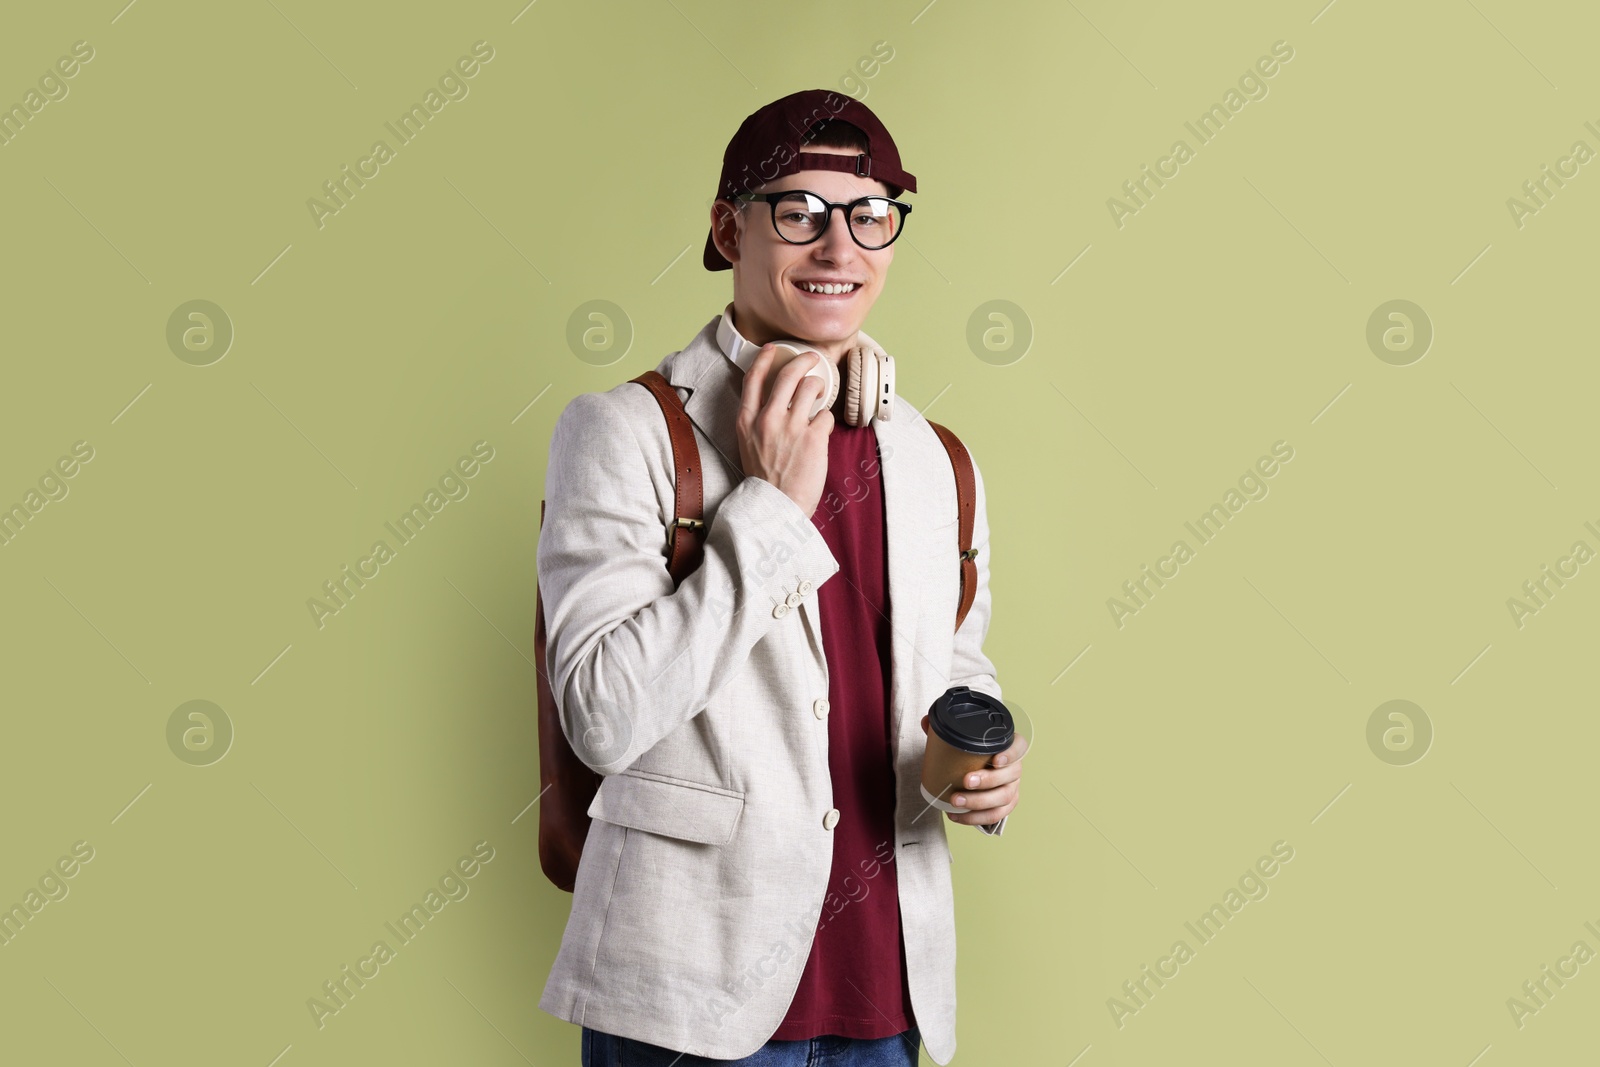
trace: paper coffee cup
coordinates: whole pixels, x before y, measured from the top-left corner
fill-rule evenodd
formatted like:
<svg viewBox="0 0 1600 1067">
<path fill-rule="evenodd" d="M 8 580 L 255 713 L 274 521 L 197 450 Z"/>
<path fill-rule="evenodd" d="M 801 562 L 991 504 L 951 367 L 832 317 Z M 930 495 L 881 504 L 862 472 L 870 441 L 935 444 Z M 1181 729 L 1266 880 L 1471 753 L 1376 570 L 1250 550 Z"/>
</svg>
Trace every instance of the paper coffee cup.
<svg viewBox="0 0 1600 1067">
<path fill-rule="evenodd" d="M 971 809 L 950 804 L 945 798 L 963 789 L 966 775 L 988 766 L 993 756 L 1009 748 L 1014 738 L 1014 719 L 1003 703 L 985 693 L 956 685 L 942 694 L 929 709 L 930 728 L 924 754 L 920 790 L 927 803 L 945 812 L 963 812 Z"/>
</svg>

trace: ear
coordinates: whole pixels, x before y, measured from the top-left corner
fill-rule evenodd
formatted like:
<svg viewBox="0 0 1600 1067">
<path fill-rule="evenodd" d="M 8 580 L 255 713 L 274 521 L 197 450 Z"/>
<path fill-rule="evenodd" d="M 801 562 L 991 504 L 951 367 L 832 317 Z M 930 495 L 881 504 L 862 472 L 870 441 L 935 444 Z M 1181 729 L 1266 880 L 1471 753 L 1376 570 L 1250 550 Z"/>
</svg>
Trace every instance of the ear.
<svg viewBox="0 0 1600 1067">
<path fill-rule="evenodd" d="M 731 263 L 737 262 L 741 256 L 738 249 L 739 227 L 736 209 L 732 202 L 722 199 L 716 199 L 710 207 L 712 241 L 717 250 Z"/>
</svg>

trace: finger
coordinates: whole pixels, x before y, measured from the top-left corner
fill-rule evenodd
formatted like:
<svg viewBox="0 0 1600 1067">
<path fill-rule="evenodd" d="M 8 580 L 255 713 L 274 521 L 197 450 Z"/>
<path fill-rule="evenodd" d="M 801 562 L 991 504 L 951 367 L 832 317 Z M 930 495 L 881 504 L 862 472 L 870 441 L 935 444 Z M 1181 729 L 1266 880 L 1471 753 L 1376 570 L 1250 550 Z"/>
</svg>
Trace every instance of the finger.
<svg viewBox="0 0 1600 1067">
<path fill-rule="evenodd" d="M 814 421 L 813 410 L 817 408 L 817 400 L 825 392 L 825 382 L 814 375 L 806 375 L 802 369 L 802 376 L 798 378 L 792 395 L 789 413 L 791 425 L 796 433 L 803 432 L 809 423 Z M 812 358 L 807 354 L 799 357 L 792 362 L 798 364 L 804 364 Z M 817 411 L 818 418 L 823 411 Z"/>
<path fill-rule="evenodd" d="M 967 825 L 984 825 L 997 823 L 1017 806 L 1013 803 L 1008 805 L 969 812 L 953 813 L 946 813 L 950 821 Z"/>
<path fill-rule="evenodd" d="M 920 724 L 925 734 L 928 734 L 930 729 L 930 720 L 928 715 L 924 714 L 920 721 Z"/>
<path fill-rule="evenodd" d="M 1002 768 L 985 768 L 965 774 L 957 786 L 966 789 L 988 789 L 1019 780 L 1022 770 L 1019 764 L 1012 764 Z"/>
<path fill-rule="evenodd" d="M 808 431 L 820 437 L 826 438 L 830 435 L 836 421 L 835 417 L 830 409 L 825 408 L 810 420 Z"/>
<path fill-rule="evenodd" d="M 782 417 L 788 410 L 795 397 L 795 389 L 807 370 L 816 365 L 821 356 L 810 352 L 804 352 L 782 366 L 773 381 L 771 392 L 767 399 L 768 408 L 781 414 L 777 417 Z M 801 415 L 802 419 L 809 415 L 809 408 L 805 408 Z"/>
<path fill-rule="evenodd" d="M 1018 762 L 1022 759 L 1029 746 L 1028 738 L 1018 734 L 1011 745 L 1001 753 L 995 756 L 993 760 L 993 765 L 999 767 Z"/>
<path fill-rule="evenodd" d="M 746 373 L 741 396 L 740 415 L 747 423 L 753 422 L 761 406 L 762 386 L 775 356 L 776 349 L 769 344 L 762 347 Z"/>
<path fill-rule="evenodd" d="M 1008 783 L 997 788 L 981 790 L 964 790 L 951 794 L 948 803 L 969 811 L 985 810 L 1014 802 L 1021 791 L 1017 783 Z"/>
</svg>

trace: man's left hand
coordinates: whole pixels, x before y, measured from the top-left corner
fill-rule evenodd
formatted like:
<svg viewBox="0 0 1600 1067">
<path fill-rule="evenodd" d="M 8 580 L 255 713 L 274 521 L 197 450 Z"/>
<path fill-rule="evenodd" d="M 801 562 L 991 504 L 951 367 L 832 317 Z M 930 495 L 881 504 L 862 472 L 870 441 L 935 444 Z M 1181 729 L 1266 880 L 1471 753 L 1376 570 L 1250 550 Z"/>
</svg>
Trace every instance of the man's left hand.
<svg viewBox="0 0 1600 1067">
<path fill-rule="evenodd" d="M 991 766 L 967 774 L 961 785 L 965 788 L 950 795 L 947 802 L 969 810 L 960 813 L 948 812 L 947 817 L 953 822 L 972 825 L 997 823 L 1015 808 L 1020 797 L 1021 760 L 1029 742 L 1019 732 L 1007 749 L 995 755 L 990 762 Z M 929 715 L 924 714 L 920 724 L 926 736 L 930 730 Z"/>
</svg>

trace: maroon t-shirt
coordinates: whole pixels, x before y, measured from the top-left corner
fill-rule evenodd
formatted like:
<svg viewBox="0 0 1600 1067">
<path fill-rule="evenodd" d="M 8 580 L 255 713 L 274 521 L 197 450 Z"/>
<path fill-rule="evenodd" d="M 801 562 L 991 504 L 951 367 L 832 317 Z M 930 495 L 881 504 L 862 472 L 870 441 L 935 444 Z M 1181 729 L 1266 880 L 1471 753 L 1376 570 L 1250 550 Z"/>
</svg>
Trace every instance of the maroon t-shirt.
<svg viewBox="0 0 1600 1067">
<path fill-rule="evenodd" d="M 837 575 L 817 588 L 822 637 L 829 676 L 828 741 L 834 805 L 841 815 L 833 830 L 833 863 L 816 935 L 788 1013 L 772 1037 L 788 1041 L 829 1034 L 855 1038 L 883 1038 L 903 1032 L 914 1023 L 903 947 L 895 864 L 895 786 L 889 716 L 890 636 L 882 482 L 874 429 L 837 424 L 829 437 L 829 466 L 822 497 L 812 519 L 841 568 Z"/>
</svg>

